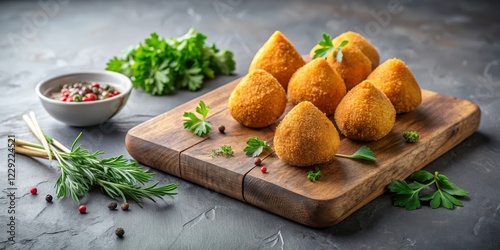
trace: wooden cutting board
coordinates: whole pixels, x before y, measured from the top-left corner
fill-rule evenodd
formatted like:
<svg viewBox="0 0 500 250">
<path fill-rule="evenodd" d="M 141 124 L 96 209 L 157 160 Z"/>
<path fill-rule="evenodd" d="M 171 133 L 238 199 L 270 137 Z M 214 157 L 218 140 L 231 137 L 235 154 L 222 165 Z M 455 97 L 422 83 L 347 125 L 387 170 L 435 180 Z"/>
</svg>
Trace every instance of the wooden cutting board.
<svg viewBox="0 0 500 250">
<path fill-rule="evenodd" d="M 397 116 L 396 123 L 390 134 L 378 141 L 369 143 L 352 141 L 341 137 L 339 153 L 352 154 L 363 145 L 370 147 L 377 157 L 377 163 L 340 158 L 336 158 L 330 162 L 318 166 L 322 172 L 322 178 L 314 183 L 307 179 L 306 172 L 312 168 L 298 168 L 284 164 L 272 151 L 260 156 L 268 170 L 264 175 L 253 163 L 253 159 L 246 156 L 243 150 L 249 138 L 256 136 L 267 141 L 272 147 L 274 131 L 277 123 L 265 129 L 250 129 L 239 124 L 230 115 L 227 109 L 227 100 L 240 78 L 200 97 L 192 100 L 131 129 L 126 136 L 126 147 L 130 154 L 138 161 L 144 164 L 255 206 L 289 219 L 311 227 L 326 227 L 336 224 L 361 207 L 383 193 L 390 182 L 396 179 L 404 179 L 413 172 L 423 167 L 455 146 L 477 130 L 480 120 L 480 111 L 477 105 L 469 101 L 439 94 L 426 90 L 422 90 L 423 102 L 415 111 Z M 199 137 L 183 128 L 183 112 L 188 111 L 193 112 L 201 99 L 210 107 L 208 120 L 213 123 L 212 130 L 207 137 Z M 210 157 L 210 152 L 224 144 L 230 145 L 235 153 L 233 157 Z M 418 131 L 421 139 L 416 143 L 406 143 L 402 137 L 402 131 Z M 221 125 L 226 126 L 226 134 L 220 134 L 217 128 Z M 293 107 L 289 103 L 285 113 Z"/>
</svg>

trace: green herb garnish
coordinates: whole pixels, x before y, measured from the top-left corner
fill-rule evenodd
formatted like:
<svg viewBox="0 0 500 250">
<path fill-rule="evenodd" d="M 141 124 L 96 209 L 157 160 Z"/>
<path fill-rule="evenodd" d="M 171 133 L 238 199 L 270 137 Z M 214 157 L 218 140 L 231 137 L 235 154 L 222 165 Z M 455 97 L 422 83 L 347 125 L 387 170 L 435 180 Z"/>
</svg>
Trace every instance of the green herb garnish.
<svg viewBox="0 0 500 250">
<path fill-rule="evenodd" d="M 205 104 L 203 101 L 200 101 L 198 107 L 196 107 L 196 112 L 201 115 L 203 115 L 201 119 L 197 117 L 197 115 L 191 112 L 184 112 L 183 116 L 184 118 L 184 124 L 183 122 L 184 128 L 185 128 L 197 135 L 201 137 L 209 133 L 212 125 L 211 122 L 205 120 L 210 109 Z"/>
<path fill-rule="evenodd" d="M 222 156 L 229 157 L 234 155 L 234 153 L 231 146 L 227 145 L 223 145 L 218 148 L 213 150 L 210 156 L 213 157 Z"/>
<path fill-rule="evenodd" d="M 107 70 L 119 72 L 131 78 L 134 87 L 144 89 L 144 91 L 153 95 L 161 95 L 170 94 L 179 89 L 188 89 L 191 91 L 195 91 L 201 88 L 205 78 L 213 78 L 217 75 L 230 75 L 235 69 L 235 63 L 232 52 L 228 50 L 219 50 L 214 43 L 211 47 L 205 44 L 206 36 L 192 28 L 182 37 L 165 39 L 153 33 L 141 43 L 137 46 L 128 49 L 121 58 L 115 57 L 109 60 L 106 67 Z"/>
<path fill-rule="evenodd" d="M 53 138 L 44 134 L 39 127 L 35 116 L 32 112 L 30 117 L 24 115 L 23 117 L 35 136 L 41 143 L 41 145 L 20 140 L 16 140 L 16 152 L 29 156 L 35 157 L 50 158 L 52 155 L 57 161 L 61 173 L 55 184 L 57 197 L 58 198 L 69 196 L 78 204 L 80 197 L 86 195 L 93 186 L 100 186 L 102 191 L 112 198 L 120 197 L 126 202 L 128 198 L 132 199 L 142 208 L 141 198 L 147 198 L 154 201 L 154 197 L 161 198 L 164 196 L 172 196 L 177 194 L 173 190 L 177 189 L 177 184 L 169 184 L 165 186 L 159 186 L 157 182 L 149 186 L 145 186 L 155 175 L 140 167 L 136 161 L 125 159 L 122 155 L 115 157 L 101 159 L 97 157 L 105 153 L 101 151 L 96 151 L 92 153 L 87 149 L 82 149 L 80 145 L 76 146 L 82 133 L 75 139 L 70 150 Z"/>
<path fill-rule="evenodd" d="M 414 181 L 410 184 L 405 181 L 397 180 L 392 181 L 388 186 L 390 191 L 396 194 L 394 205 L 403 207 L 407 210 L 414 210 L 420 207 L 420 201 L 430 201 L 430 206 L 433 208 L 437 208 L 441 206 L 452 210 L 455 206 L 462 206 L 462 202 L 453 196 L 463 197 L 467 195 L 468 191 L 457 186 L 454 183 L 450 182 L 446 176 L 437 172 L 433 174 L 424 170 L 419 170 L 410 175 L 409 179 Z M 425 188 L 426 188 L 433 184 L 435 184 L 437 190 L 429 194 L 419 198 L 419 192 Z"/>
<path fill-rule="evenodd" d="M 177 184 L 171 184 L 164 186 L 158 186 L 158 182 L 146 187 L 142 186 L 152 180 L 155 174 L 147 172 L 147 170 L 140 168 L 136 162 L 132 160 L 126 159 L 122 155 L 115 157 L 100 159 L 97 156 L 105 153 L 101 151 L 97 151 L 90 153 L 88 149 L 82 149 L 81 145 L 74 147 L 82 134 L 81 132 L 73 143 L 70 152 L 61 152 L 51 151 L 59 162 L 58 168 L 61 170 L 61 174 L 56 183 L 56 193 L 58 198 L 65 196 L 70 196 L 77 203 L 79 203 L 79 196 L 85 195 L 93 185 L 97 185 L 101 187 L 102 191 L 112 198 L 121 197 L 125 203 L 128 197 L 135 201 L 142 208 L 141 198 L 147 198 L 154 201 L 153 197 L 171 196 L 177 194 L 171 191 L 176 190 Z"/>
<path fill-rule="evenodd" d="M 342 48 L 346 46 L 349 42 L 346 40 L 344 40 L 336 47 L 333 45 L 331 36 L 324 32 L 322 34 L 323 40 L 319 41 L 318 43 L 321 47 L 315 50 L 312 59 L 318 58 L 319 57 L 323 58 L 327 59 L 326 58 L 330 52 L 335 53 L 335 57 L 336 61 L 341 62 L 343 57 L 343 55 Z"/>
<path fill-rule="evenodd" d="M 272 149 L 266 141 L 262 140 L 261 140 L 256 136 L 255 136 L 246 141 L 247 145 L 244 149 L 243 151 L 247 153 L 245 154 L 248 156 L 256 157 L 260 155 L 263 151 L 264 150 L 272 150 Z"/>
<path fill-rule="evenodd" d="M 419 136 L 418 132 L 414 131 L 406 131 L 402 133 L 403 137 L 407 142 L 414 143 L 418 141 L 419 140 Z"/>
<path fill-rule="evenodd" d="M 307 178 L 311 181 L 316 181 L 320 179 L 322 175 L 320 169 L 317 167 L 316 166 L 313 172 L 313 170 L 309 170 L 307 173 Z"/>
<path fill-rule="evenodd" d="M 349 158 L 354 159 L 361 159 L 376 162 L 375 154 L 374 153 L 370 148 L 366 146 L 362 146 L 361 148 L 357 150 L 354 154 L 350 155 L 340 154 L 336 154 L 337 157 Z"/>
</svg>

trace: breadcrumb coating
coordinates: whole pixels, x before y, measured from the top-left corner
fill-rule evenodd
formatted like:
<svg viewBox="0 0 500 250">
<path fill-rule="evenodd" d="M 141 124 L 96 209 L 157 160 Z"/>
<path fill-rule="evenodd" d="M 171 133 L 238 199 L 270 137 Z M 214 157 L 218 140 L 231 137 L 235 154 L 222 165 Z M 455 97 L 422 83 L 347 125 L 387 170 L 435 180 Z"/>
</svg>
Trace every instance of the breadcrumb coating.
<svg viewBox="0 0 500 250">
<path fill-rule="evenodd" d="M 353 88 L 358 84 L 364 80 L 370 74 L 371 70 L 371 62 L 358 48 L 353 45 L 348 43 L 345 47 L 342 48 L 343 56 L 341 63 L 337 61 L 334 56 L 335 53 L 329 53 L 327 56 L 327 61 L 332 67 L 335 70 L 340 74 L 344 81 L 346 86 L 347 92 Z"/>
<path fill-rule="evenodd" d="M 276 78 L 286 91 L 288 83 L 292 75 L 300 68 L 305 65 L 305 63 L 301 56 L 294 46 L 280 31 L 276 31 L 264 44 L 255 55 L 249 67 L 249 72 L 256 69 L 262 69 L 272 74 Z"/>
<path fill-rule="evenodd" d="M 285 91 L 278 81 L 269 73 L 263 70 L 258 69 L 251 72 L 242 78 L 229 97 L 228 105 L 228 109 L 232 117 L 241 124 L 248 127 L 257 128 L 267 127 L 275 122 L 283 113 L 285 109 L 287 100 Z"/>
<path fill-rule="evenodd" d="M 334 113 L 341 100 L 346 95 L 346 90 L 344 82 L 338 73 L 332 69 L 325 59 L 321 58 L 316 58 L 295 72 L 295 73 L 290 80 L 287 93 L 288 99 L 292 104 L 297 104 L 303 101 L 309 101 L 328 116 Z"/>
<path fill-rule="evenodd" d="M 393 106 L 387 97 L 369 81 L 365 80 L 347 93 L 338 106 L 334 117 L 338 128 L 347 138 L 356 140 L 367 141 L 373 141 L 381 139 L 391 131 L 395 123 L 396 112 Z"/>
<path fill-rule="evenodd" d="M 300 167 L 310 166 L 327 162 L 333 159 L 339 148 L 340 144 L 339 134 L 331 121 L 326 117 L 327 116 L 311 103 L 311 102 L 305 101 L 295 106 L 283 119 L 279 124 L 276 129 L 274 140 L 274 148 L 277 156 L 287 164 Z"/>
<path fill-rule="evenodd" d="M 409 112 L 415 110 L 422 101 L 422 97 L 421 90 L 414 76 L 411 71 L 402 60 L 395 58 L 389 59 L 376 68 L 367 78 L 376 87 L 382 91 L 389 99 L 398 113 Z"/>
</svg>

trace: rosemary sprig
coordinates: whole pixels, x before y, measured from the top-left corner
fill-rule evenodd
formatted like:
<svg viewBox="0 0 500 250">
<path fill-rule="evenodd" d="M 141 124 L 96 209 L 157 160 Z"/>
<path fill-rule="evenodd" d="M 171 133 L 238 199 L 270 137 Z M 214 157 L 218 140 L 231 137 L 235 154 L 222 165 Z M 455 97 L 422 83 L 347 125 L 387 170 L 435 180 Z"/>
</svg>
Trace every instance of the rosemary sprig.
<svg viewBox="0 0 500 250">
<path fill-rule="evenodd" d="M 140 167 L 134 160 L 126 159 L 122 155 L 115 157 L 99 159 L 98 156 L 105 153 L 101 151 L 96 151 L 92 153 L 87 149 L 82 149 L 81 145 L 76 146 L 82 134 L 81 132 L 73 143 L 70 150 L 49 136 L 39 134 L 41 130 L 32 128 L 35 122 L 30 119 L 37 119 L 33 117 L 25 119 L 28 125 L 37 138 L 41 141 L 45 140 L 47 146 L 32 143 L 21 140 L 16 140 L 16 150 L 21 149 L 17 152 L 30 156 L 49 158 L 53 156 L 57 161 L 61 173 L 55 185 L 56 189 L 57 199 L 68 195 L 77 203 L 79 203 L 79 198 L 87 194 L 92 186 L 96 185 L 101 187 L 102 191 L 112 198 L 121 197 L 126 203 L 127 197 L 135 201 L 142 208 L 141 198 L 147 198 L 154 201 L 154 197 L 162 199 L 165 196 L 172 196 L 177 193 L 171 192 L 176 189 L 177 184 L 169 184 L 165 186 L 159 186 L 158 182 L 149 186 L 143 186 L 151 181 L 155 175 Z"/>
<path fill-rule="evenodd" d="M 125 201 L 127 196 L 129 197 L 142 207 L 141 198 L 147 198 L 153 201 L 155 201 L 152 196 L 160 198 L 167 195 L 170 196 L 177 194 L 170 192 L 176 189 L 177 185 L 175 184 L 169 184 L 165 186 L 158 186 L 158 182 L 150 186 L 146 187 L 141 187 L 133 185 L 124 185 L 111 182 L 103 180 L 98 180 L 98 184 L 101 186 L 102 190 L 106 193 L 111 197 L 116 197 L 121 196 Z"/>
</svg>

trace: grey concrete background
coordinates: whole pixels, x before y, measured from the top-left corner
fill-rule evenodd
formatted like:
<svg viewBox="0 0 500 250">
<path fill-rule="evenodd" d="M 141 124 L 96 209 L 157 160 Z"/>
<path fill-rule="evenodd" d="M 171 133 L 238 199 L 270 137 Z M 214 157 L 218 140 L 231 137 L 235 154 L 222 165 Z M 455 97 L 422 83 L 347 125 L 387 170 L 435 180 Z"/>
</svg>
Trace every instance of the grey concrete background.
<svg viewBox="0 0 500 250">
<path fill-rule="evenodd" d="M 15 249 L 500 249 L 500 166 L 500 60 L 500 26 L 499 3 L 492 1 L 412 1 L 408 0 L 358 1 L 262 1 L 236 0 L 183 1 L 106 1 L 42 0 L 38 1 L 0 1 L 0 98 L 1 102 L 0 187 L 0 248 Z M 129 212 L 108 210 L 106 206 L 110 200 L 96 189 L 81 200 L 88 206 L 88 214 L 80 215 L 74 202 L 67 198 L 48 204 L 43 200 L 46 194 L 55 194 L 54 184 L 59 171 L 45 161 L 18 156 L 16 162 L 15 245 L 8 240 L 9 206 L 7 171 L 7 135 L 34 141 L 21 116 L 35 110 L 43 129 L 65 144 L 70 144 L 80 131 L 85 133 L 80 143 L 93 150 L 104 150 L 108 156 L 123 154 L 129 156 L 124 145 L 125 134 L 131 128 L 182 103 L 244 75 L 254 54 L 274 30 L 281 30 L 295 45 L 301 54 L 307 54 L 324 31 L 334 35 L 349 30 L 361 32 L 379 49 L 382 61 L 394 57 L 404 60 L 412 70 L 422 88 L 470 100 L 478 104 L 482 111 L 481 125 L 476 133 L 425 168 L 430 171 L 439 171 L 470 192 L 462 207 L 451 210 L 425 207 L 411 212 L 392 206 L 391 195 L 385 194 L 366 205 L 337 225 L 323 229 L 311 229 L 196 185 L 154 170 L 160 183 L 179 183 L 178 196 L 155 203 L 147 201 L 143 210 L 133 203 Z M 180 91 L 172 96 L 153 97 L 139 90 L 134 90 L 125 109 L 104 126 L 73 128 L 56 121 L 45 112 L 35 94 L 34 87 L 43 78 L 65 72 L 104 68 L 108 59 L 142 40 L 152 32 L 168 37 L 184 34 L 191 26 L 208 35 L 208 40 L 234 52 L 237 65 L 235 74 L 206 82 L 202 90 L 197 92 Z M 114 236 L 115 227 L 123 227 L 126 232 L 124 240 Z M 39 196 L 29 195 L 29 188 L 38 186 Z"/>
</svg>

